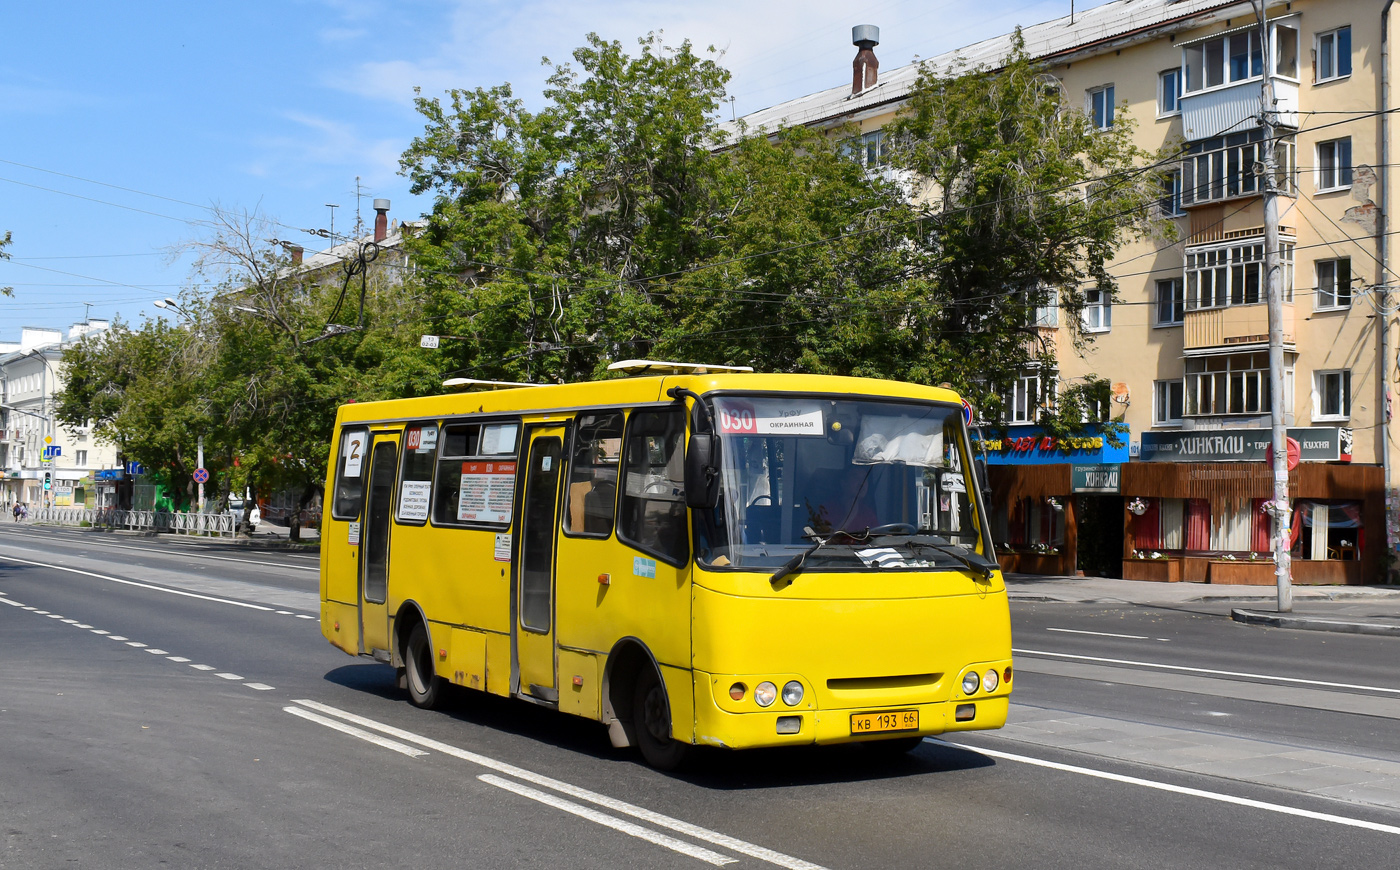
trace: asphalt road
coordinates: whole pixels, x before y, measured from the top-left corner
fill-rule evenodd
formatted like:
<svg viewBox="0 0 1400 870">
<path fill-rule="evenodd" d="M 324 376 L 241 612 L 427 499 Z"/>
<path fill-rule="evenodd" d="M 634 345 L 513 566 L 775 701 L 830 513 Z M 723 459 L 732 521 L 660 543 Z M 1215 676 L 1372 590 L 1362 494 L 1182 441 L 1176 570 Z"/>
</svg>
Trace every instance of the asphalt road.
<svg viewBox="0 0 1400 870">
<path fill-rule="evenodd" d="M 345 656 L 322 639 L 316 617 L 316 561 L 308 556 L 97 533 L 0 527 L 0 868 L 95 867 L 693 867 L 728 864 L 756 867 L 1241 867 L 1390 866 L 1400 841 L 1400 813 L 1377 787 L 1344 798 L 1280 784 L 1210 755 L 1238 740 L 1383 770 L 1397 765 L 1400 645 L 1395 639 L 1266 629 L 1229 622 L 1223 609 L 1108 608 L 1053 604 L 1016 605 L 1014 615 L 1018 674 L 1009 729 L 925 744 L 907 758 L 884 762 L 855 747 L 752 753 L 706 753 L 698 766 L 677 776 L 651 772 L 630 752 L 611 750 L 600 726 L 519 703 L 454 690 L 444 711 L 420 711 L 403 701 L 388 666 Z M 1209 763 L 1190 765 L 1128 752 L 1144 728 Z M 1042 722 L 1075 724 L 1069 733 Z"/>
</svg>

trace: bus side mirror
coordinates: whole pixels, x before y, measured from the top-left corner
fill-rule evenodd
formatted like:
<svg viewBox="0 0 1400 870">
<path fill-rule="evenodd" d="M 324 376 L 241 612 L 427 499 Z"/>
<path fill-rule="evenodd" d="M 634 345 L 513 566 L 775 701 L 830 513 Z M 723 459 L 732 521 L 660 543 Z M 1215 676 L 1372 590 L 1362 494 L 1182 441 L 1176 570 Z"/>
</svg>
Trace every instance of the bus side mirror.
<svg viewBox="0 0 1400 870">
<path fill-rule="evenodd" d="M 987 461 L 984 457 L 978 457 L 974 459 L 974 473 L 976 480 L 975 482 L 983 497 L 984 502 L 990 503 L 992 496 L 992 489 L 989 482 Z"/>
<path fill-rule="evenodd" d="M 719 437 L 711 433 L 692 432 L 685 453 L 685 494 L 687 507 L 699 509 L 712 509 L 717 505 L 720 481 L 719 456 L 720 444 Z"/>
</svg>

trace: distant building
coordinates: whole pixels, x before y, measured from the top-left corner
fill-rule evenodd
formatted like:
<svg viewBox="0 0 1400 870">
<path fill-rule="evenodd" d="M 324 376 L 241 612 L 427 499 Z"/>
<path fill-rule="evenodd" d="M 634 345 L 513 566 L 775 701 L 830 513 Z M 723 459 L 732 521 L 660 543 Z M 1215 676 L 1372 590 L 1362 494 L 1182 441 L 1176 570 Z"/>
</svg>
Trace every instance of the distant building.
<svg viewBox="0 0 1400 870">
<path fill-rule="evenodd" d="M 72 430 L 58 424 L 55 418 L 55 394 L 62 389 L 64 381 L 63 351 L 84 336 L 108 330 L 109 322 L 94 320 L 72 325 L 65 339 L 62 330 L 23 327 L 20 342 L 0 343 L 0 503 L 22 502 L 31 506 L 83 504 L 85 499 L 97 501 L 96 478 L 101 471 L 109 478 L 119 468 L 115 446 L 98 443 L 88 426 Z"/>
<path fill-rule="evenodd" d="M 1082 356 L 1060 339 L 1056 369 L 1027 371 L 1005 390 L 1010 437 L 995 443 L 996 537 L 1006 567 L 1054 574 L 1081 570 L 1164 579 L 1273 582 L 1267 559 L 1269 522 L 1260 505 L 1273 494 L 1263 448 L 1269 440 L 1268 327 L 1262 278 L 1261 85 L 1267 74 L 1277 97 L 1284 272 L 1285 408 L 1299 463 L 1291 476 L 1294 579 L 1300 582 L 1380 582 L 1400 540 L 1400 497 L 1391 472 L 1397 456 L 1391 405 L 1397 377 L 1396 275 L 1386 217 L 1394 188 L 1395 18 L 1384 0 L 1264 0 L 1272 54 L 1265 57 L 1254 5 L 1240 0 L 1120 0 L 1022 29 L 1026 51 L 1058 81 L 1067 99 L 1105 129 L 1131 114 L 1138 144 L 1150 152 L 1180 147 L 1180 159 L 1162 192 L 1157 216 L 1180 227 L 1175 245 L 1146 240 L 1123 247 L 1114 264 L 1123 301 L 1091 300 L 1084 325 L 1096 339 Z M 916 64 L 882 71 L 873 54 L 879 31 L 864 25 L 853 34 L 858 49 L 851 82 L 742 117 L 748 130 L 858 125 L 857 157 L 878 172 L 885 160 L 883 127 L 894 118 L 919 74 Z M 1130 425 L 1127 457 L 1088 443 L 1069 449 L 1037 438 L 1036 421 L 1064 384 L 1093 372 L 1114 386 L 1111 414 Z M 949 71 L 958 59 L 995 68 L 1012 49 L 1010 33 L 928 60 L 933 69 Z M 1063 338 L 1059 313 L 1050 308 L 1037 323 L 1047 339 Z"/>
</svg>

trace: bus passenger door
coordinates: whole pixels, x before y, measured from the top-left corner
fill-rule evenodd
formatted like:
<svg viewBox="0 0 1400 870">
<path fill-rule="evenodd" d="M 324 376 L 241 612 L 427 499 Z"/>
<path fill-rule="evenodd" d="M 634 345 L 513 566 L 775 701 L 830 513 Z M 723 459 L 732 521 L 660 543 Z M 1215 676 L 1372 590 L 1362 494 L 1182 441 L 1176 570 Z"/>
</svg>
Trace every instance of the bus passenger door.
<svg viewBox="0 0 1400 870">
<path fill-rule="evenodd" d="M 360 654 L 369 654 L 383 661 L 388 661 L 391 647 L 387 601 L 391 519 L 397 463 L 398 435 L 374 434 L 370 454 L 369 484 L 363 517 L 358 600 L 360 620 Z"/>
<path fill-rule="evenodd" d="M 563 461 L 564 427 L 534 428 L 530 436 L 522 505 L 518 532 L 514 636 L 519 691 L 541 700 L 558 702 L 554 645 L 555 639 L 555 545 L 559 513 L 558 504 Z"/>
</svg>

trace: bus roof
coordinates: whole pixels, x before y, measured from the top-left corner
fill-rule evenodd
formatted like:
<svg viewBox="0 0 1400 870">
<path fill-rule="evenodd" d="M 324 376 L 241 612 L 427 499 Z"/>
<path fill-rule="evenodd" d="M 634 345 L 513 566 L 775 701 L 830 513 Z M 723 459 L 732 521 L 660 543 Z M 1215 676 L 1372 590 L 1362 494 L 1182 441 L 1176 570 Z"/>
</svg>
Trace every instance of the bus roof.
<svg viewBox="0 0 1400 870">
<path fill-rule="evenodd" d="M 805 393 L 911 399 L 958 404 L 960 396 L 952 390 L 882 379 L 783 373 L 713 373 L 701 375 L 676 375 L 615 378 L 595 381 L 472 392 L 347 404 L 339 407 L 337 424 L 452 417 L 476 414 L 518 413 L 544 413 L 600 407 L 624 407 L 670 401 L 665 392 L 673 387 L 683 387 L 701 394 L 717 391 L 734 391 L 772 393 Z"/>
</svg>

